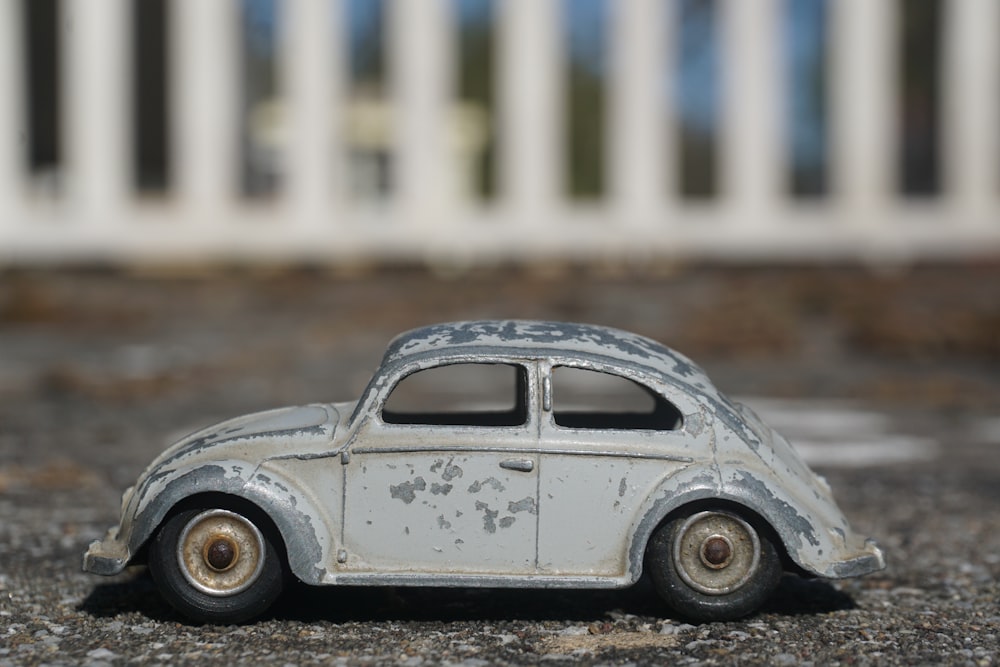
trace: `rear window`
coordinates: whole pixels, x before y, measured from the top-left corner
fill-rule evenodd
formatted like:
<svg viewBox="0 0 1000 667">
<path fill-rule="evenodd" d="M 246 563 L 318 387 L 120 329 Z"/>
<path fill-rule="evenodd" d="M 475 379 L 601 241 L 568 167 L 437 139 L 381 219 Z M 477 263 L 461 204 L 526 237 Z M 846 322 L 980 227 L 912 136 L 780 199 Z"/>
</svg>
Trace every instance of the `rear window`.
<svg viewBox="0 0 1000 667">
<path fill-rule="evenodd" d="M 629 378 L 608 372 L 565 366 L 557 366 L 552 369 L 552 413 L 555 424 L 563 428 L 609 430 L 647 430 L 668 431 L 680 429 L 683 419 L 679 410 L 656 391 Z"/>
</svg>

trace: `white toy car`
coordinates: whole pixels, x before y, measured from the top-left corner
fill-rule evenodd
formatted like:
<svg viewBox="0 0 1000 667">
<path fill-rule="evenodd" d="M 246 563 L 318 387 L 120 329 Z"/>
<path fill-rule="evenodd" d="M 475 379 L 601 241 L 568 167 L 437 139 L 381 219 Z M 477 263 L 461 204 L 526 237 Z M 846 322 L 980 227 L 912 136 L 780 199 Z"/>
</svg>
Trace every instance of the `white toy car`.
<svg viewBox="0 0 1000 667">
<path fill-rule="evenodd" d="M 120 525 L 86 551 L 84 570 L 108 576 L 145 561 L 165 599 L 190 620 L 224 623 L 245 621 L 263 612 L 279 595 L 288 575 L 312 585 L 612 588 L 630 586 L 647 570 L 660 594 L 678 615 L 697 620 L 729 620 L 752 613 L 770 596 L 783 571 L 830 578 L 859 576 L 885 567 L 881 549 L 853 533 L 823 480 L 812 473 L 788 443 L 747 408 L 724 397 L 692 361 L 648 338 L 604 327 L 551 322 L 484 321 L 435 325 L 405 333 L 392 342 L 360 401 L 285 408 L 233 419 L 192 434 L 165 450 L 123 495 Z"/>
</svg>

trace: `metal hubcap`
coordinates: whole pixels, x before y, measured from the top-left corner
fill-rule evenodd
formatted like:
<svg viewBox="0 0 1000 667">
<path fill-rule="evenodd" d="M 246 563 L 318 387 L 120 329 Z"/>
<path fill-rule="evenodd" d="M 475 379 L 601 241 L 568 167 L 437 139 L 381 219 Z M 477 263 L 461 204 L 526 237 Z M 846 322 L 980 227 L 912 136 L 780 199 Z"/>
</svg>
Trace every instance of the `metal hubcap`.
<svg viewBox="0 0 1000 667">
<path fill-rule="evenodd" d="M 213 569 L 219 572 L 223 572 L 233 567 L 237 563 L 239 556 L 239 548 L 237 544 L 227 536 L 222 535 L 218 535 L 210 538 L 206 543 L 203 557 L 206 564 Z"/>
<path fill-rule="evenodd" d="M 177 559 L 183 576 L 193 587 L 206 594 L 216 596 L 234 595 L 248 588 L 259 576 L 263 568 L 265 549 L 263 536 L 253 523 L 238 514 L 224 510 L 209 510 L 198 514 L 186 524 L 178 540 Z"/>
<path fill-rule="evenodd" d="M 705 540 L 702 545 L 700 554 L 702 562 L 708 567 L 712 569 L 721 569 L 727 566 L 731 563 L 733 555 L 732 543 L 723 535 L 713 535 Z"/>
<path fill-rule="evenodd" d="M 736 515 L 725 512 L 708 511 L 695 514 L 685 520 L 675 534 L 673 546 L 673 558 L 676 571 L 683 581 L 697 591 L 710 595 L 723 595 L 733 592 L 746 584 L 757 570 L 761 552 L 759 539 L 755 530 L 745 521 Z"/>
</svg>

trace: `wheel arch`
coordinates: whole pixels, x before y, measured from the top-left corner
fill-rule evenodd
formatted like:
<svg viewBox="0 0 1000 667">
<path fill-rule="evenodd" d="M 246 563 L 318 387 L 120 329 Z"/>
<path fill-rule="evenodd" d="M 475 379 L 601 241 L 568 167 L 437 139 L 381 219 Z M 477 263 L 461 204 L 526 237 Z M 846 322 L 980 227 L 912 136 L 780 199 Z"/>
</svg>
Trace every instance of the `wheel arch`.
<svg viewBox="0 0 1000 667">
<path fill-rule="evenodd" d="M 781 531 L 772 521 L 770 517 L 757 506 L 742 499 L 720 494 L 713 484 L 705 484 L 691 487 L 680 493 L 663 497 L 646 512 L 632 538 L 629 555 L 630 579 L 634 582 L 641 576 L 645 562 L 647 548 L 653 535 L 659 527 L 682 515 L 710 509 L 731 511 L 745 519 L 757 530 L 764 533 L 769 537 L 776 548 L 784 569 L 804 573 L 791 555 Z"/>
<path fill-rule="evenodd" d="M 249 481 L 233 478 L 221 478 L 200 468 L 177 478 L 167 485 L 136 519 L 130 542 L 133 563 L 146 561 L 151 540 L 167 521 L 178 513 L 189 509 L 204 508 L 230 509 L 239 513 L 241 509 L 253 513 L 258 520 L 266 521 L 277 539 L 275 545 L 291 573 L 304 582 L 312 584 L 320 583 L 326 572 L 323 566 L 323 551 L 314 518 L 322 516 L 309 498 L 284 481 L 275 480 L 272 472 L 269 476 L 254 475 Z"/>
<path fill-rule="evenodd" d="M 184 497 L 168 508 L 156 526 L 150 532 L 135 560 L 147 560 L 149 547 L 158 532 L 172 519 L 178 514 L 192 510 L 224 509 L 238 514 L 252 521 L 266 536 L 275 538 L 275 545 L 281 557 L 287 560 L 287 547 L 284 536 L 272 518 L 261 506 L 242 495 L 218 491 L 205 491 Z"/>
<path fill-rule="evenodd" d="M 775 545 L 785 570 L 797 570 L 798 566 L 791 558 L 779 533 L 763 515 L 748 505 L 728 498 L 702 498 L 679 505 L 665 515 L 656 525 L 650 535 L 662 526 L 680 517 L 687 516 L 704 511 L 716 511 L 729 512 L 740 517 L 750 524 L 755 530 L 768 538 Z M 645 544 L 648 548 L 649 538 Z"/>
</svg>

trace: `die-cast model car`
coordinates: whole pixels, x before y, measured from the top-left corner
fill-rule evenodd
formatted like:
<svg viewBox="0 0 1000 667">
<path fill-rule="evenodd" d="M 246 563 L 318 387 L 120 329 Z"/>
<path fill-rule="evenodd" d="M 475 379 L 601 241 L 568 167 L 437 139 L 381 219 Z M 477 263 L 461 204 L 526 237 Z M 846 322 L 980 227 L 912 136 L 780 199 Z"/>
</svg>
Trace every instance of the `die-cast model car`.
<svg viewBox="0 0 1000 667">
<path fill-rule="evenodd" d="M 431 325 L 396 337 L 359 401 L 278 409 L 225 421 L 184 438 L 161 454 L 123 495 L 120 523 L 85 553 L 84 570 L 107 576 L 132 564 L 147 563 L 161 594 L 188 619 L 217 623 L 242 622 L 261 614 L 279 595 L 289 576 L 314 585 L 615 588 L 633 585 L 645 571 L 675 614 L 698 620 L 734 619 L 754 612 L 769 597 L 783 572 L 832 578 L 862 575 L 885 567 L 881 549 L 852 532 L 824 480 L 810 471 L 788 442 L 744 406 L 723 396 L 694 362 L 653 340 L 607 327 L 552 322 L 482 321 Z"/>
</svg>

